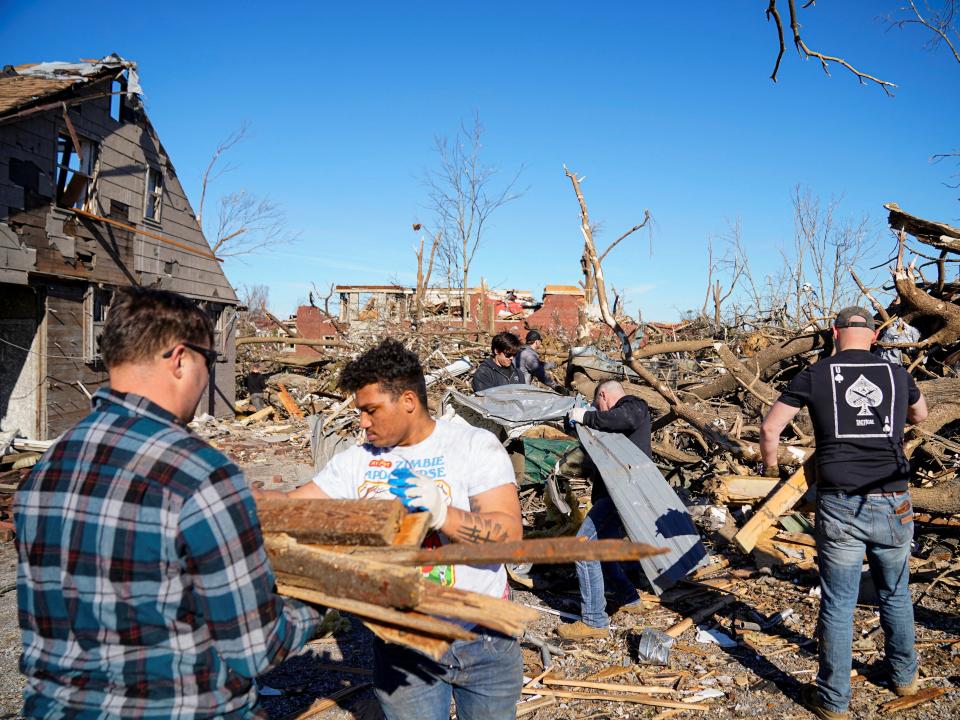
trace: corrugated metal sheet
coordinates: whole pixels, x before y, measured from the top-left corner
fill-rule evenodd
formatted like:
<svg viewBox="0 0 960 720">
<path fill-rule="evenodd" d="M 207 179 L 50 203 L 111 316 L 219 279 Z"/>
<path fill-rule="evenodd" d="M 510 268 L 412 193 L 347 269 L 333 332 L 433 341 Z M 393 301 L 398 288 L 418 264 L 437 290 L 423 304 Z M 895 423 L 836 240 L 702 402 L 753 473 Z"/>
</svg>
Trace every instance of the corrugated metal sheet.
<svg viewBox="0 0 960 720">
<path fill-rule="evenodd" d="M 578 424 L 578 436 L 585 449 L 597 467 L 616 506 L 628 535 L 632 541 L 670 548 L 669 553 L 639 561 L 643 571 L 658 595 L 698 567 L 707 563 L 709 558 L 698 531 L 684 505 L 651 460 L 624 435 L 597 431 Z"/>
</svg>

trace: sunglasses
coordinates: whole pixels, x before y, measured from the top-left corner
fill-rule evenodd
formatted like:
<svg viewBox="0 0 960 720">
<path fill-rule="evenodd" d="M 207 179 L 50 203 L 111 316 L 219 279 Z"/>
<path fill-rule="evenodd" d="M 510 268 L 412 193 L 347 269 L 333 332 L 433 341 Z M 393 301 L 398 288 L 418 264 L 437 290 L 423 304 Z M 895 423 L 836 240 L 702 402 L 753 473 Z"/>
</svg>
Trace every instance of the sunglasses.
<svg viewBox="0 0 960 720">
<path fill-rule="evenodd" d="M 200 354 L 204 357 L 205 362 L 208 372 L 212 370 L 214 364 L 217 360 L 220 354 L 215 350 L 187 342 L 182 342 L 178 344 L 188 348 Z M 161 355 L 162 359 L 169 359 L 172 355 L 176 348 L 175 346 Z"/>
</svg>

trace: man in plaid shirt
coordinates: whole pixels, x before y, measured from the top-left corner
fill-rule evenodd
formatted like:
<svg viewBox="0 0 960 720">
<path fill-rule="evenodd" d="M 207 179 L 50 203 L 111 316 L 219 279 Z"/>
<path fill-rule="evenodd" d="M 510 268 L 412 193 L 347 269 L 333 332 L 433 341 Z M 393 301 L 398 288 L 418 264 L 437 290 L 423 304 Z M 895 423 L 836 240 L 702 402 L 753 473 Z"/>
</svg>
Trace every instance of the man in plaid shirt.
<svg viewBox="0 0 960 720">
<path fill-rule="evenodd" d="M 111 384 L 95 393 L 92 413 L 53 444 L 15 495 L 18 559 L 18 600 L 23 649 L 20 668 L 27 678 L 23 715 L 30 717 L 108 718 L 132 716 L 158 718 L 258 717 L 253 679 L 305 645 L 317 626 L 316 611 L 276 594 L 253 501 L 240 469 L 186 428 L 207 385 L 215 355 L 211 322 L 194 303 L 177 295 L 141 289 L 118 291 L 100 341 Z"/>
</svg>

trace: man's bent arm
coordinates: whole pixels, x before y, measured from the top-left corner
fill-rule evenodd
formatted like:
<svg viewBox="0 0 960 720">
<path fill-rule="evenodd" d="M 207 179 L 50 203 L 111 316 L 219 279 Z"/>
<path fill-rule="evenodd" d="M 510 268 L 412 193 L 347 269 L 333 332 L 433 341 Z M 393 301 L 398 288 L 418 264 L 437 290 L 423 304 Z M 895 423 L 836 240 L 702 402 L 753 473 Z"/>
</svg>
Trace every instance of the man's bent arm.
<svg viewBox="0 0 960 720">
<path fill-rule="evenodd" d="M 516 486 L 510 482 L 483 492 L 469 498 L 471 512 L 449 507 L 446 521 L 440 529 L 452 542 L 473 543 L 517 541 L 522 540 L 522 526 L 520 506 Z"/>
<path fill-rule="evenodd" d="M 185 551 L 184 564 L 192 580 L 198 611 L 204 617 L 217 651 L 234 673 L 247 678 L 254 678 L 283 660 L 289 653 L 300 649 L 312 635 L 320 621 L 316 611 L 296 601 L 284 598 L 273 592 L 275 579 L 267 558 L 253 503 L 243 476 L 219 469 L 182 508 L 178 532 Z"/>
<path fill-rule="evenodd" d="M 767 466 L 773 466 L 778 464 L 778 452 L 781 433 L 801 409 L 776 401 L 763 420 L 760 431 L 760 445 L 762 461 Z"/>
<path fill-rule="evenodd" d="M 924 421 L 928 414 L 928 407 L 924 396 L 922 394 L 918 401 L 908 407 L 907 416 L 907 420 L 909 423 L 914 425 Z"/>
</svg>

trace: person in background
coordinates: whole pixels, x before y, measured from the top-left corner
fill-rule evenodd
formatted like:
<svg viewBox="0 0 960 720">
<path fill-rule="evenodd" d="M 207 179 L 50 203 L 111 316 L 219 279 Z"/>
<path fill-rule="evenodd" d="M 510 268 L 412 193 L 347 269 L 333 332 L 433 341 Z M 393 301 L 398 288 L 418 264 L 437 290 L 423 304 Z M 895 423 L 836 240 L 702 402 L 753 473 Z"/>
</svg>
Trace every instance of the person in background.
<svg viewBox="0 0 960 720">
<path fill-rule="evenodd" d="M 856 306 L 842 309 L 835 318 L 833 332 L 837 353 L 805 368 L 793 379 L 761 424 L 761 451 L 765 475 L 779 477 L 778 454 L 781 433 L 802 407 L 809 407 L 814 427 L 817 476 L 816 539 L 821 595 L 818 624 L 819 666 L 816 684 L 805 687 L 801 701 L 822 720 L 843 720 L 849 716 L 854 615 L 865 553 L 877 594 L 892 689 L 900 697 L 918 692 L 918 666 L 915 648 L 913 606 L 909 588 L 909 564 L 914 516 L 908 486 L 911 470 L 903 448 L 905 423 L 919 424 L 928 414 L 926 402 L 913 378 L 902 366 L 888 362 L 869 352 L 877 337 L 873 315 Z"/>
<path fill-rule="evenodd" d="M 575 563 L 581 597 L 581 620 L 557 627 L 557 633 L 564 639 L 600 638 L 608 636 L 610 620 L 606 612 L 604 570 L 619 594 L 621 610 L 628 612 L 642 611 L 642 603 L 634 585 L 630 582 L 620 562 L 602 563 L 595 561 L 579 561 Z M 570 411 L 568 420 L 598 430 L 623 434 L 649 457 L 651 453 L 651 420 L 647 403 L 642 399 L 626 394 L 621 384 L 613 379 L 598 384 L 594 394 L 594 410 L 575 408 Z M 599 473 L 594 470 L 592 479 L 591 508 L 576 535 L 588 540 L 625 538 L 626 534 L 616 507 Z"/>
<path fill-rule="evenodd" d="M 306 644 L 320 622 L 315 610 L 274 593 L 275 580 L 265 552 L 255 506 L 243 474 L 226 457 L 187 429 L 216 362 L 211 321 L 192 301 L 173 293 L 133 288 L 117 291 L 100 342 L 110 384 L 94 393 L 92 412 L 53 443 L 16 493 L 17 596 L 23 649 L 19 667 L 27 679 L 22 715 L 33 718 L 170 718 L 259 717 L 254 679 Z"/>
<path fill-rule="evenodd" d="M 260 365 L 255 363 L 251 367 L 251 371 L 244 377 L 244 384 L 249 396 L 249 400 L 257 411 L 262 410 L 265 402 L 264 398 L 267 376 L 260 372 L 261 368 Z"/>
<path fill-rule="evenodd" d="M 514 358 L 514 363 L 520 372 L 524 382 L 530 384 L 535 378 L 548 387 L 556 389 L 558 384 L 545 372 L 555 367 L 554 363 L 543 363 L 540 358 L 539 353 L 542 346 L 542 335 L 536 330 L 530 330 L 527 334 L 524 347 L 520 350 Z"/>
<path fill-rule="evenodd" d="M 334 456 L 313 480 L 289 494 L 294 498 L 399 499 L 412 511 L 429 511 L 431 531 L 424 544 L 427 548 L 449 543 L 480 543 L 522 540 L 521 514 L 514 473 L 508 455 L 494 433 L 465 424 L 435 419 L 428 412 L 426 386 L 418 357 L 397 341 L 389 339 L 347 364 L 340 377 L 340 388 L 354 395 L 366 441 Z M 414 650 L 376 640 L 374 681 L 377 696 L 387 720 L 445 720 L 450 717 L 451 698 L 455 701 L 457 717 L 463 720 L 497 720 L 514 717 L 522 688 L 523 662 L 518 640 L 482 627 L 473 627 L 476 640 L 456 640 L 437 663 Z M 426 566 L 420 569 L 427 579 L 439 584 L 503 599 L 507 594 L 507 577 L 503 564 L 480 565 Z"/>
<path fill-rule="evenodd" d="M 477 369 L 471 381 L 471 386 L 475 393 L 494 387 L 511 384 L 524 384 L 523 378 L 519 370 L 514 364 L 513 360 L 522 348 L 519 338 L 512 333 L 502 332 L 492 337 L 491 350 L 491 356 L 485 359 Z"/>
</svg>

